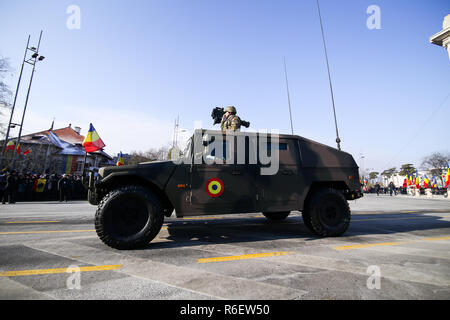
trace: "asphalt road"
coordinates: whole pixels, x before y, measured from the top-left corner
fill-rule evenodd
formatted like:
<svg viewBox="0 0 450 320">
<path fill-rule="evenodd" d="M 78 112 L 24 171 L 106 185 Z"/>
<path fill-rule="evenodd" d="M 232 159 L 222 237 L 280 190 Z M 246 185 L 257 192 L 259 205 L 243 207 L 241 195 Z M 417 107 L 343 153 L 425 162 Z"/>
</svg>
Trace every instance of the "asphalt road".
<svg viewBox="0 0 450 320">
<path fill-rule="evenodd" d="M 0 206 L 0 299 L 156 299 L 160 300 L 189 299 L 195 300 L 226 299 L 431 299 L 450 299 L 450 200 L 368 195 L 350 203 L 353 215 L 350 227 L 343 237 L 321 239 L 310 233 L 304 225 L 299 212 L 294 212 L 283 222 L 271 222 L 260 214 L 210 216 L 180 219 L 167 217 L 163 228 L 155 240 L 148 247 L 139 250 L 119 251 L 107 247 L 97 238 L 93 224 L 95 208 L 86 202 L 68 202 L 20 203 Z"/>
</svg>

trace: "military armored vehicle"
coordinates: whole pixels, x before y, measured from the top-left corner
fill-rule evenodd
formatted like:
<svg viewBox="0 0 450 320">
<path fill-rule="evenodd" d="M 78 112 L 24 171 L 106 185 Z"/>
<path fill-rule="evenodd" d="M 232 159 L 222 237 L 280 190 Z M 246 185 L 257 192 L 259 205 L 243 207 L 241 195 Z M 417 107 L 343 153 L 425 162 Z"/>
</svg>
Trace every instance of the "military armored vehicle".
<svg viewBox="0 0 450 320">
<path fill-rule="evenodd" d="M 167 161 L 157 161 L 117 167 L 105 167 L 90 173 L 88 197 L 91 204 L 98 205 L 95 217 L 95 228 L 100 239 L 108 246 L 119 249 L 131 249 L 145 246 L 159 233 L 165 217 L 169 217 L 175 212 L 177 217 L 262 212 L 269 220 L 283 220 L 293 211 L 301 211 L 304 223 L 310 231 L 321 237 L 344 235 L 350 223 L 351 214 L 347 200 L 352 200 L 362 197 L 357 164 L 350 154 L 296 135 L 211 131 L 201 129 L 195 131 L 179 159 Z"/>
</svg>

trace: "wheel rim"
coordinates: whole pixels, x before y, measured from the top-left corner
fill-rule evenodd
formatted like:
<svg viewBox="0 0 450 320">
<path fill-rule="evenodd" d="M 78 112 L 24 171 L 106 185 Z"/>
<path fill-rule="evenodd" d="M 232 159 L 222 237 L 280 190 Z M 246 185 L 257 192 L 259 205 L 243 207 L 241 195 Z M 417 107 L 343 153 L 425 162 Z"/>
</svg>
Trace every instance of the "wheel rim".
<svg viewBox="0 0 450 320">
<path fill-rule="evenodd" d="M 334 199 L 333 200 L 329 199 L 329 201 L 325 201 L 322 206 L 319 213 L 319 217 L 322 224 L 326 225 L 328 227 L 335 227 L 339 225 L 343 222 L 345 218 L 345 214 L 343 209 L 339 202 Z"/>
<path fill-rule="evenodd" d="M 115 204 L 111 210 L 108 221 L 109 228 L 113 236 L 117 238 L 128 238 L 137 234 L 145 228 L 149 222 L 149 208 L 147 202 L 143 199 L 134 195 L 125 195 L 117 199 Z"/>
</svg>

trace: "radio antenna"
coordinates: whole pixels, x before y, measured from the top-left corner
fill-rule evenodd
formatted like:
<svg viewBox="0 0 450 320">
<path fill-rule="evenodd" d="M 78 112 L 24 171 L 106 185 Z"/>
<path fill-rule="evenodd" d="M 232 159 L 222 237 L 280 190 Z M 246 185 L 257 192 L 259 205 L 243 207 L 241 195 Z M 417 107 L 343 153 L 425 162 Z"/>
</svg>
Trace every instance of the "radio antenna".
<svg viewBox="0 0 450 320">
<path fill-rule="evenodd" d="M 283 57 L 284 65 L 285 76 L 286 82 L 287 93 L 288 103 L 290 119 L 290 122 L 292 135 L 294 134 L 293 127 L 292 115 L 291 111 L 291 107 L 290 96 L 288 82 L 287 72 L 286 63 L 285 57 Z"/>
<path fill-rule="evenodd" d="M 338 127 L 336 114 L 334 98 L 332 85 L 330 71 L 327 52 L 325 40 L 324 32 L 321 15 L 320 11 L 319 0 L 316 0 L 321 29 L 323 43 L 325 55 L 328 74 L 330 90 L 331 94 L 332 104 L 334 116 L 336 132 L 336 141 L 338 150 L 341 150 L 340 143 L 341 141 L 339 137 Z"/>
</svg>

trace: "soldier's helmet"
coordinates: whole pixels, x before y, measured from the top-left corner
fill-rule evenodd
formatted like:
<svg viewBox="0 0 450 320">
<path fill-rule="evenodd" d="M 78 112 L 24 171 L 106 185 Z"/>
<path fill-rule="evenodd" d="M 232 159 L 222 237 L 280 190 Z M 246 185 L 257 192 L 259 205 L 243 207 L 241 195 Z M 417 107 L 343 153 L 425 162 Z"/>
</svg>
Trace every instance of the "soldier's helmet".
<svg viewBox="0 0 450 320">
<path fill-rule="evenodd" d="M 236 114 L 236 108 L 233 106 L 229 106 L 225 108 L 224 111 L 226 112 L 230 112 L 232 114 Z"/>
</svg>

